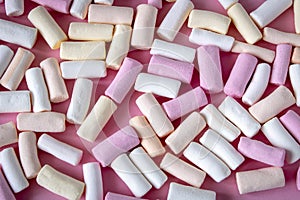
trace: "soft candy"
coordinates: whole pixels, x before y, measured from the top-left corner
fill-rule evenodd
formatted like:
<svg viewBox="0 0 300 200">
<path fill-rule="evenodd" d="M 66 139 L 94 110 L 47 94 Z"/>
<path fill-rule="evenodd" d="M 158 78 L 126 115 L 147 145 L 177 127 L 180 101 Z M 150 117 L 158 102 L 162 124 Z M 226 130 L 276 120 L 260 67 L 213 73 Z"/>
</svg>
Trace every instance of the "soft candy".
<svg viewBox="0 0 300 200">
<path fill-rule="evenodd" d="M 239 1 L 237 0 L 218 0 L 218 2 L 222 5 L 225 10 L 227 10 L 236 3 Z"/>
<path fill-rule="evenodd" d="M 0 141 L 0 147 L 2 147 L 6 145 L 16 143 L 18 140 L 17 135 L 17 131 L 15 125 L 11 120 L 10 122 L 4 123 L 6 124 L 1 124 L 0 127 L 1 136 Z"/>
<path fill-rule="evenodd" d="M 294 33 L 284 32 L 273 28 L 267 27 L 266 26 L 263 30 L 263 40 L 270 43 L 275 44 L 290 44 L 294 46 L 300 46 L 300 35 Z"/>
<path fill-rule="evenodd" d="M 50 8 L 58 12 L 59 12 L 67 14 L 69 13 L 69 9 L 71 4 L 72 4 L 72 0 L 55 0 L 57 1 L 49 0 L 31 0 L 39 4 Z"/>
<path fill-rule="evenodd" d="M 294 65 L 290 65 L 289 70 L 289 75 L 291 83 L 294 93 L 296 100 L 296 104 L 299 108 L 300 106 L 300 65 L 298 64 L 292 64 Z"/>
<path fill-rule="evenodd" d="M 84 179 L 85 185 L 85 198 L 86 200 L 103 199 L 103 185 L 101 169 L 99 163 L 95 162 L 90 162 L 82 165 Z"/>
<path fill-rule="evenodd" d="M 91 4 L 92 0 L 73 0 L 73 1 L 72 5 L 70 9 L 70 13 L 71 15 L 80 19 L 85 19 L 87 14 L 89 5 Z"/>
<path fill-rule="evenodd" d="M 16 199 L 7 182 L 7 181 L 4 176 L 2 172 L 2 169 L 0 172 L 0 199 L 5 200 L 16 200 Z"/>
<path fill-rule="evenodd" d="M 4 45 L 0 45 L 0 77 L 1 77 L 7 68 L 12 59 L 14 55 L 14 53 L 8 46 Z"/>
<path fill-rule="evenodd" d="M 5 1 L 5 7 L 6 15 L 9 16 L 19 16 L 23 14 L 24 12 L 24 0 L 7 0 L 9 1 Z"/>
<path fill-rule="evenodd" d="M 291 110 L 289 110 L 283 115 L 279 118 L 281 122 L 285 127 L 294 137 L 298 142 L 299 144 L 300 142 L 300 131 L 299 133 L 300 127 L 300 117 L 295 111 Z"/>
<path fill-rule="evenodd" d="M 31 110 L 31 102 L 30 91 L 24 90 L 20 90 L 18 91 L 1 91 L 0 94 L 0 113 L 6 113 L 25 112 L 30 112 Z"/>
</svg>

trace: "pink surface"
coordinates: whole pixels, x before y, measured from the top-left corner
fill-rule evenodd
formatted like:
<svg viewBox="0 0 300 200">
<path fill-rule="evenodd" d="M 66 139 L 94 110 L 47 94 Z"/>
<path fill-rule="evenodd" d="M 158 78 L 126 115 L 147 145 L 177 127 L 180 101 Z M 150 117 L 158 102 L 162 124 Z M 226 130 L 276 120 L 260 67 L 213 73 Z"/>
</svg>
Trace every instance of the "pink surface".
<svg viewBox="0 0 300 200">
<path fill-rule="evenodd" d="M 40 159 L 42 165 L 49 164 L 58 170 L 79 180 L 83 180 L 82 167 L 83 163 L 96 161 L 90 153 L 89 150 L 103 139 L 115 132 L 121 127 L 128 125 L 129 119 L 133 116 L 141 114 L 134 102 L 140 94 L 131 90 L 111 119 L 103 131 L 104 133 L 92 144 L 80 140 L 76 133 L 78 126 L 67 124 L 67 130 L 63 133 L 53 133 L 52 136 L 62 141 L 84 150 L 83 158 L 79 166 L 74 167 L 42 151 L 38 152 Z M 239 194 L 237 189 L 234 171 L 227 179 L 220 183 L 216 183 L 208 176 L 201 188 L 217 191 L 217 200 L 239 199 L 240 200 L 263 200 L 267 199 L 278 200 L 286 199 L 293 200 L 299 199 L 300 193 L 297 189 L 296 184 L 296 176 L 299 165 L 299 161 L 291 165 L 285 165 L 283 169 L 286 177 L 286 186 L 282 188 L 243 195 Z M 37 185 L 34 178 L 30 181 L 30 187 L 15 195 L 17 199 L 23 199 L 38 200 L 43 199 L 60 200 L 64 199 L 52 193 Z M 128 195 L 132 195 L 126 186 L 110 168 L 102 168 L 105 195 L 109 191 Z M 51 56 L 59 58 L 59 50 L 51 50 L 39 33 L 38 36 L 38 41 L 32 50 L 36 57 L 33 63 L 32 67 L 38 66 L 41 61 Z M 291 7 L 268 26 L 284 31 L 295 32 L 293 24 L 293 12 Z M 95 86 L 94 94 L 92 98 L 91 108 L 93 106 L 100 95 L 104 94 L 105 90 L 116 75 L 116 71 L 108 70 L 108 76 L 100 81 L 94 80 Z M 25 13 L 20 17 L 13 18 L 5 16 L 4 4 L 0 4 L 0 18 L 5 19 L 32 26 L 28 20 L 27 16 L 30 10 L 38 5 L 31 1 L 25 0 Z M 217 12 L 226 15 L 226 11 L 222 7 L 217 0 L 193 0 L 196 9 L 203 9 Z M 237 57 L 237 54 L 221 52 L 221 58 L 223 77 L 225 83 L 227 80 L 231 69 Z M 153 189 L 143 198 L 166 200 L 170 181 L 175 181 L 183 184 L 185 183 L 169 175 L 169 181 L 159 190 Z M 82 21 L 71 16 L 49 10 L 51 15 L 55 18 L 66 33 L 70 22 L 75 21 Z M 148 51 L 140 51 L 134 50 L 129 53 L 128 57 L 135 59 L 147 66 L 151 57 Z M 242 171 L 255 169 L 263 167 L 267 167 L 267 165 L 247 158 L 246 161 L 235 171 Z M 188 42 L 188 36 L 192 29 L 187 29 L 186 22 L 181 30 L 182 34 L 178 34 L 176 41 L 197 48 L 197 45 L 193 45 Z M 180 95 L 195 87 L 199 86 L 199 72 L 195 69 L 191 85 L 184 84 L 180 91 Z M 265 0 L 240 0 L 240 2 L 246 9 L 249 12 L 257 8 Z M 146 0 L 115 0 L 115 5 L 122 6 L 131 6 L 135 8 L 139 3 L 146 3 Z M 163 2 L 163 9 L 159 10 L 157 25 L 159 25 L 173 3 Z M 66 113 L 70 100 L 57 104 L 52 104 L 53 110 Z M 0 125 L 9 121 L 16 121 L 16 114 L 1 114 L 0 121 Z M 221 102 L 225 94 L 209 95 L 209 101 L 217 105 Z M 244 41 L 232 24 L 229 31 L 229 35 L 236 37 L 237 40 Z M 67 80 L 66 82 L 69 95 L 71 95 L 74 83 L 74 80 Z M 262 41 L 256 43 L 263 47 L 275 50 L 275 46 Z M 256 139 L 264 142 L 270 144 L 260 131 L 253 139 Z M 16 52 L 18 46 L 5 43 L 0 40 L 0 44 L 4 44 L 10 47 Z M 275 86 L 269 85 L 264 97 L 274 90 Z M 28 89 L 24 79 L 18 89 Z M 300 109 L 295 106 L 291 108 L 299 114 Z M 163 157 L 159 157 L 154 159 L 158 164 Z M 161 103 L 167 100 L 166 98 L 157 98 Z M 182 119 L 174 121 L 176 128 Z M 288 78 L 286 85 L 291 88 L 290 81 Z M 232 143 L 236 148 L 239 139 Z M 198 67 L 196 59 L 194 63 L 197 69 Z M 12 145 L 15 149 L 17 153 L 17 145 Z M 0 87 L 1 92 L 6 88 Z M 42 134 L 37 133 L 37 138 Z M 194 140 L 198 141 L 199 137 Z M 204 130 L 200 135 L 204 134 Z M 80 199 L 84 200 L 84 196 Z"/>
</svg>

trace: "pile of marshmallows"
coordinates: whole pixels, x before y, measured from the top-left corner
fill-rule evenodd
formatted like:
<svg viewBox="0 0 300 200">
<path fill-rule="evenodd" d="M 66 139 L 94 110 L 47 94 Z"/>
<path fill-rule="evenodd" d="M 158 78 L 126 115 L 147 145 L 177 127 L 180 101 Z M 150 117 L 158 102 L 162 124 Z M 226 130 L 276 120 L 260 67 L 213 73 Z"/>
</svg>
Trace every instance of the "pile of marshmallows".
<svg viewBox="0 0 300 200">
<path fill-rule="evenodd" d="M 22 132 L 17 137 L 17 130 L 13 122 L 0 125 L 1 132 L 0 147 L 18 142 L 21 165 L 13 148 L 7 148 L 0 152 L 2 169 L 6 178 L 0 173 L 0 199 L 16 199 L 10 189 L 17 193 L 30 186 L 27 179 L 35 178 L 39 185 L 67 199 L 80 199 L 85 188 L 86 199 L 103 199 L 101 171 L 99 163 L 104 167 L 110 166 L 125 183 L 136 198 L 114 193 L 107 193 L 105 200 L 133 200 L 143 196 L 153 187 L 159 189 L 168 180 L 165 171 L 192 186 L 170 183 L 168 200 L 194 199 L 216 200 L 216 192 L 199 189 L 207 175 L 217 182 L 221 182 L 246 160 L 244 156 L 272 166 L 265 168 L 236 173 L 236 182 L 240 194 L 270 189 L 285 186 L 285 178 L 282 168 L 285 160 L 289 164 L 297 162 L 300 157 L 300 116 L 291 109 L 278 119 L 276 115 L 295 104 L 300 105 L 300 35 L 293 33 L 286 33 L 266 26 L 292 5 L 292 0 L 267 0 L 249 15 L 237 0 L 218 0 L 226 10 L 229 17 L 213 12 L 195 9 L 191 0 L 177 0 L 166 15 L 156 32 L 161 39 L 154 39 L 157 12 L 162 6 L 162 0 L 149 0 L 147 4 L 142 4 L 137 7 L 133 28 L 131 27 L 134 13 L 133 8 L 112 6 L 113 0 L 95 0 L 95 4 L 91 4 L 91 0 L 32 0 L 42 5 L 31 10 L 28 18 L 35 28 L 0 19 L 0 39 L 20 46 L 15 54 L 10 48 L 4 45 L 0 45 L 0 65 L 1 85 L 9 90 L 0 92 L 0 113 L 17 113 L 17 129 Z M 136 116 L 130 119 L 129 124 L 96 145 L 91 151 L 98 162 L 83 164 L 84 183 L 58 171 L 49 165 L 41 166 L 37 153 L 37 148 L 46 152 L 72 165 L 78 165 L 84 151 L 59 141 L 45 132 L 65 132 L 65 120 L 73 124 L 80 124 L 77 135 L 87 141 L 94 142 L 103 128 L 134 85 L 135 91 L 144 92 L 135 102 L 144 116 Z M 200 46 L 197 50 L 198 63 L 200 74 L 200 86 L 178 96 L 181 83 L 190 83 L 193 75 L 196 49 L 172 42 L 188 17 L 188 27 L 193 29 L 188 40 Z M 60 63 L 54 58 L 48 58 L 40 63 L 40 67 L 29 68 L 36 56 L 24 47 L 30 49 L 34 46 L 39 31 L 51 49 L 60 49 L 60 59 L 67 60 Z M 106 76 L 106 67 L 119 71 L 111 83 L 88 114 L 93 84 L 90 78 L 101 78 Z M 74 22 L 70 24 L 67 36 L 43 6 L 84 19 L 88 15 L 88 23 Z M 220 61 L 220 51 L 239 53 L 225 86 L 222 77 L 222 69 Z M 151 59 L 146 73 L 141 73 L 143 66 L 139 61 L 126 57 L 130 46 L 142 50 L 150 49 Z M 59 103 L 70 99 L 63 79 L 76 79 L 67 114 L 51 112 L 51 103 Z M 5 0 L 5 8 L 8 16 L 22 15 L 24 11 L 24 0 Z M 206 94 L 218 93 L 223 91 L 227 96 L 218 108 L 208 102 Z M 295 31 L 300 34 L 300 0 L 294 0 Z M 227 34 L 231 21 L 247 43 L 237 41 Z M 276 52 L 253 44 L 262 39 L 277 46 Z M 273 146 L 249 138 L 257 134 L 260 129 Z M 261 99 L 269 82 L 278 86 L 271 94 Z M 16 91 L 24 75 L 29 90 Z M 160 105 L 153 94 L 172 99 Z M 240 137 L 237 151 L 231 144 L 242 132 L 246 137 Z M 293 92 L 284 86 L 289 71 Z M 187 116 L 175 130 L 171 121 Z M 197 143 L 193 141 L 206 126 L 210 126 Z M 150 157 L 164 156 L 159 167 Z M 159 138 L 165 138 L 165 143 L 173 153 L 167 153 Z M 177 157 L 182 151 L 185 158 L 195 165 L 193 165 Z M 242 98 L 242 102 L 250 107 L 246 109 L 234 98 Z M 297 171 L 297 186 L 300 191 L 300 170 Z M 105 43 L 110 41 L 110 47 L 106 54 Z M 37 141 L 35 132 L 43 132 Z M 204 107 L 200 112 L 196 112 L 200 107 Z M 258 64 L 258 58 L 264 62 Z M 270 63 L 274 63 L 271 71 Z"/>
</svg>

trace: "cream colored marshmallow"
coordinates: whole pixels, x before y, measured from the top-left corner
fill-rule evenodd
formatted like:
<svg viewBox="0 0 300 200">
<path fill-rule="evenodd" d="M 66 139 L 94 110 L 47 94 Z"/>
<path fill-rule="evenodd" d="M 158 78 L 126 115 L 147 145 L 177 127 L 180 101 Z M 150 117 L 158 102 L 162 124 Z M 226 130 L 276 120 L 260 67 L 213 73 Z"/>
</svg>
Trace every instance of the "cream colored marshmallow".
<svg viewBox="0 0 300 200">
<path fill-rule="evenodd" d="M 284 32 L 273 28 L 267 27 L 266 26 L 263 30 L 263 40 L 270 43 L 275 44 L 281 44 L 285 43 L 290 44 L 294 46 L 300 46 L 300 35 L 293 33 Z"/>
<path fill-rule="evenodd" d="M 11 121 L 4 124 L 1 124 L 0 127 L 1 136 L 0 139 L 0 147 L 2 147 L 6 145 L 11 144 L 18 142 L 17 130 L 16 129 L 15 124 Z"/>
</svg>

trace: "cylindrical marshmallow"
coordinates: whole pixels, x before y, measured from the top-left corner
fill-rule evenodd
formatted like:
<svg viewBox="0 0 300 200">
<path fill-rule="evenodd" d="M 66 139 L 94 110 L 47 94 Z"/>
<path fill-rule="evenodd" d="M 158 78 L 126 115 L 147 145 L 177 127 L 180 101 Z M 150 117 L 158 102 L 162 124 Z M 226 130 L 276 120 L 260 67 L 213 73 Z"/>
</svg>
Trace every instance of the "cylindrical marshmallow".
<svg viewBox="0 0 300 200">
<path fill-rule="evenodd" d="M 226 118 L 227 118 L 243 132 L 246 136 L 251 138 L 252 137 L 257 134 L 261 127 L 261 126 L 250 114 L 247 110 L 234 99 L 231 97 L 227 96 L 218 108 Z"/>
<path fill-rule="evenodd" d="M 239 1 L 237 0 L 218 0 L 218 2 L 222 5 L 225 10 L 227 10 L 233 5 Z"/>
<path fill-rule="evenodd" d="M 16 200 L 16 199 L 4 176 L 2 172 L 2 170 L 0 170 L 0 199 L 5 200 Z"/>
<path fill-rule="evenodd" d="M 300 35 L 296 34 L 297 33 L 292 33 L 280 31 L 276 29 L 268 27 L 265 27 L 263 30 L 263 40 L 270 43 L 275 44 L 290 44 L 294 46 L 300 46 Z"/>
<path fill-rule="evenodd" d="M 92 152 L 95 158 L 100 162 L 103 167 L 110 165 L 113 160 L 117 157 L 123 153 L 125 153 L 139 144 L 140 142 L 136 132 L 135 131 L 131 126 L 126 126 L 104 140 L 95 146 L 92 150 Z"/>
<path fill-rule="evenodd" d="M 95 3 L 99 4 L 110 5 L 111 6 L 113 4 L 114 0 L 94 0 Z"/>
<path fill-rule="evenodd" d="M 252 159 L 269 165 L 281 167 L 285 164 L 284 163 L 286 153 L 284 149 L 271 146 L 264 143 L 260 141 L 251 139 L 246 137 L 241 137 L 238 146 L 238 151 L 244 155 L 245 156 Z"/>
<path fill-rule="evenodd" d="M 84 179 L 85 185 L 85 199 L 88 200 L 96 200 L 103 199 L 103 185 L 101 169 L 99 163 L 95 162 L 89 162 L 91 163 L 86 163 L 82 165 Z"/>
<path fill-rule="evenodd" d="M 107 192 L 104 200 L 141 200 L 141 198 L 138 198 L 134 197 L 121 194 L 119 194 L 111 192 Z"/>
<path fill-rule="evenodd" d="M 9 65 L 7 69 L 1 79 L 1 85 L 6 88 L 10 90 L 16 90 L 21 82 L 25 74 L 25 72 L 29 67 L 33 61 L 35 57 L 34 54 L 27 50 L 20 47 L 19 47 L 15 55 Z"/>
<path fill-rule="evenodd" d="M 64 81 L 61 75 L 61 73 L 57 59 L 52 57 L 53 58 L 48 58 L 44 60 L 40 63 L 41 68 L 42 68 L 44 76 L 47 86 L 49 94 L 50 100 L 51 102 L 55 103 L 59 103 L 64 101 L 68 99 L 69 97 L 65 82 Z"/>
<path fill-rule="evenodd" d="M 262 191 L 281 187 L 285 186 L 285 179 L 284 174 L 282 168 L 276 167 L 269 167 L 267 168 L 263 168 L 255 170 L 239 172 L 236 173 L 236 180 L 238 189 L 240 194 L 244 194 L 252 192 Z"/>
<path fill-rule="evenodd" d="M 54 0 L 56 1 L 50 0 L 31 0 L 37 3 L 38 4 L 42 5 L 46 7 L 48 7 L 58 12 L 64 13 L 67 14 L 69 13 L 69 9 L 72 2 L 72 0 Z"/>
<path fill-rule="evenodd" d="M 271 68 L 269 64 L 265 63 L 261 63 L 259 64 L 258 64 L 254 73 L 251 81 L 242 98 L 243 103 L 247 104 L 248 105 L 252 105 L 258 101 L 261 98 L 265 91 L 268 85 L 270 76 Z"/>
<path fill-rule="evenodd" d="M 1 91 L 0 94 L 0 113 L 6 113 L 25 112 L 30 112 L 31 110 L 31 104 L 30 91 L 24 90 L 20 90 L 18 91 Z"/>
<path fill-rule="evenodd" d="M 60 113 L 56 112 L 41 112 L 39 113 L 19 113 L 17 116 L 17 129 L 21 131 L 25 131 L 44 132 L 64 132 L 66 128 L 65 121 L 65 114 Z"/>
<path fill-rule="evenodd" d="M 73 1 L 72 5 L 70 9 L 70 13 L 71 15 L 80 19 L 85 19 L 87 14 L 89 5 L 92 3 L 92 0 L 73 0 Z"/>
<path fill-rule="evenodd" d="M 23 172 L 20 164 L 13 148 L 11 147 L 3 150 L 2 150 L 0 154 L 1 158 L 1 163 L 2 169 L 8 182 L 14 193 L 17 193 L 25 189 L 29 186 L 29 184 Z"/>
<path fill-rule="evenodd" d="M 138 169 L 132 162 L 129 157 L 125 154 L 122 154 L 116 158 L 111 164 L 111 167 L 115 172 L 123 181 L 127 186 L 133 194 L 133 195 L 137 197 L 141 197 L 145 195 L 152 187 L 152 186 L 141 173 Z"/>
<path fill-rule="evenodd" d="M 84 191 L 85 184 L 84 183 L 69 176 L 58 171 L 47 164 L 43 166 L 43 167 L 40 171 L 36 179 L 37 184 L 46 189 L 54 193 L 67 199 L 78 200 L 79 200 L 82 195 Z"/>
<path fill-rule="evenodd" d="M 253 44 L 262 39 L 262 34 L 258 28 L 252 20 L 245 9 L 240 3 L 236 3 L 228 9 L 227 13 L 230 18 L 231 18 L 233 23 L 239 32 L 246 41 L 248 43 Z"/>
<path fill-rule="evenodd" d="M 300 127 L 300 117 L 295 111 L 291 110 L 290 110 L 284 114 L 284 115 L 279 118 L 281 122 L 285 127 L 294 137 L 298 142 L 299 144 L 300 142 L 300 131 L 299 133 Z"/>
<path fill-rule="evenodd" d="M 300 64 L 300 47 L 295 47 L 293 51 L 292 58 L 291 59 L 291 63 Z"/>
<path fill-rule="evenodd" d="M 295 140 L 283 126 L 277 117 L 275 117 L 263 125 L 261 129 L 264 134 L 273 146 L 274 146 L 285 149 L 286 151 L 286 160 L 289 164 L 294 163 L 298 161 L 300 157 L 300 146 Z"/>
<path fill-rule="evenodd" d="M 136 99 L 136 103 L 142 113 L 145 115 L 156 134 L 160 137 L 162 137 L 166 136 L 174 130 L 173 124 L 171 122 L 163 110 L 159 103 L 153 95 L 153 94 L 149 93 L 145 93 Z"/>
<path fill-rule="evenodd" d="M 249 107 L 249 111 L 255 119 L 261 123 L 264 123 L 278 114 L 287 108 L 295 104 L 295 98 L 289 89 L 284 86 L 280 86 L 277 88 L 270 94 L 268 96 Z"/>
<path fill-rule="evenodd" d="M 33 112 L 51 111 L 51 105 L 50 101 L 46 84 L 43 75 L 41 68 L 35 67 L 31 68 L 26 71 L 25 75 L 27 86 L 31 93 L 33 108 Z"/>
<path fill-rule="evenodd" d="M 44 7 L 40 6 L 39 6 L 30 11 L 29 15 L 28 13 L 28 18 L 33 25 L 37 28 L 51 49 L 56 49 L 60 48 L 60 46 L 61 42 L 66 40 L 68 39 L 66 35 L 49 13 Z"/>
<path fill-rule="evenodd" d="M 210 31 L 205 30 L 203 29 L 193 28 L 191 33 L 189 37 L 189 41 L 196 44 L 203 46 L 204 45 L 211 45 L 219 47 L 222 51 L 229 52 L 231 49 L 233 45 L 235 39 L 234 38 L 230 36 L 217 33 Z"/>
<path fill-rule="evenodd" d="M 7 68 L 12 59 L 14 55 L 14 53 L 8 46 L 4 45 L 0 45 L 0 77 L 1 77 Z"/>
<path fill-rule="evenodd" d="M 15 125 L 11 120 L 10 122 L 3 124 L 0 125 L 0 130 L 1 134 L 0 141 L 0 147 L 2 147 L 6 145 L 16 143 L 18 140 L 17 131 Z"/>
<path fill-rule="evenodd" d="M 91 142 L 95 141 L 95 140 L 106 124 L 113 114 L 117 108 L 117 106 L 112 100 L 107 97 L 102 95 L 99 98 L 94 106 L 91 111 L 85 119 L 78 130 L 77 129 L 77 134 L 82 138 L 86 140 Z"/>
<path fill-rule="evenodd" d="M 296 100 L 296 104 L 299 108 L 300 106 L 300 64 L 292 64 L 294 65 L 290 65 L 289 70 L 289 75 L 291 83 L 294 93 Z"/>
<path fill-rule="evenodd" d="M 300 1 L 298 0 L 294 0 L 293 8 L 294 14 L 294 18 L 295 30 L 298 35 L 300 32 L 300 10 L 299 12 L 300 8 Z"/>
<path fill-rule="evenodd" d="M 19 148 L 20 159 L 25 175 L 28 179 L 31 179 L 36 177 L 41 168 L 41 165 L 38 156 L 37 150 L 36 137 L 35 133 L 31 132 L 23 132 L 19 134 L 19 140 L 18 144 Z"/>
<path fill-rule="evenodd" d="M 147 2 L 148 4 L 153 6 L 157 8 L 157 9 L 161 9 L 162 7 L 162 0 L 148 0 Z"/>
<path fill-rule="evenodd" d="M 24 0 L 8 0 L 6 1 L 5 2 L 5 7 L 6 15 L 9 16 L 19 16 L 23 14 L 24 12 Z"/>
<path fill-rule="evenodd" d="M 236 98 L 241 98 L 243 95 L 247 85 L 256 67 L 258 61 L 257 58 L 249 54 L 245 54 L 243 53 L 238 56 L 234 65 L 231 71 L 228 79 L 224 87 L 224 93 L 228 95 L 229 96 Z"/>
<path fill-rule="evenodd" d="M 194 7 L 194 6 L 191 0 L 177 0 L 168 12 L 161 23 L 157 31 L 158 36 L 163 39 L 169 41 L 173 41 L 175 38 L 180 29 L 188 17 L 190 12 Z"/>
</svg>

